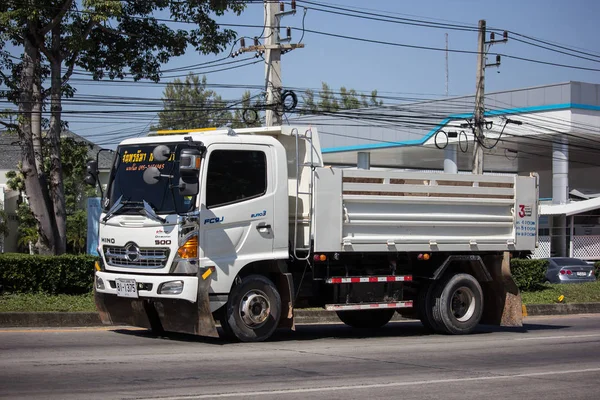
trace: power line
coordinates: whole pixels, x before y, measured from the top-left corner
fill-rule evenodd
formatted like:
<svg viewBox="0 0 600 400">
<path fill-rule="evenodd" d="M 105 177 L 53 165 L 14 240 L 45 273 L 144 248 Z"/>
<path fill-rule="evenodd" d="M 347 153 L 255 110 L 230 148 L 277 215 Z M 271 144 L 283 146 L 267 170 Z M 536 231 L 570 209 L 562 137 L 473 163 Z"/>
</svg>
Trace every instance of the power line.
<svg viewBox="0 0 600 400">
<path fill-rule="evenodd" d="M 312 1 L 299 0 L 299 2 L 332 9 L 337 11 L 326 10 L 312 7 L 313 10 L 364 19 L 418 26 L 450 30 L 469 31 L 475 32 L 479 29 L 475 26 L 467 24 L 455 24 L 431 22 L 421 19 L 392 17 L 388 14 L 365 12 L 364 9 L 357 11 L 348 7 L 335 6 Z M 517 36 L 561 49 L 571 51 L 569 53 L 523 40 L 515 38 L 517 41 L 559 53 L 564 54 L 583 59 L 596 62 L 600 61 L 572 53 L 578 53 L 598 58 L 600 58 L 600 55 L 576 50 L 572 47 L 567 47 L 552 43 L 541 39 L 537 39 L 514 31 L 508 31 L 512 36 Z M 502 32 L 504 31 L 493 28 L 489 31 Z"/>
</svg>

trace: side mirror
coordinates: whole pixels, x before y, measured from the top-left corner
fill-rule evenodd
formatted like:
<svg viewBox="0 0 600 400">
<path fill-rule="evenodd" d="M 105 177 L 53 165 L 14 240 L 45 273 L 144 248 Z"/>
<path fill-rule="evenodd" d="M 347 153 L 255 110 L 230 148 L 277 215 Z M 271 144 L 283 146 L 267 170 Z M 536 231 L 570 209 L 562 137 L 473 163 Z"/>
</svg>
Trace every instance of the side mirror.
<svg viewBox="0 0 600 400">
<path fill-rule="evenodd" d="M 202 153 L 199 149 L 193 148 L 189 148 L 187 149 L 182 149 L 180 154 L 179 167 L 180 176 L 179 183 L 179 193 L 183 196 L 191 196 L 199 194 L 199 174 L 201 163 Z"/>
<path fill-rule="evenodd" d="M 169 157 L 171 152 L 168 146 L 164 145 L 159 145 L 154 148 L 152 153 L 154 160 L 158 162 L 162 162 L 167 161 Z"/>
<path fill-rule="evenodd" d="M 161 177 L 161 173 L 159 169 L 155 167 L 149 167 L 144 171 L 143 175 L 143 179 L 145 183 L 149 185 L 153 185 L 157 183 Z"/>
<path fill-rule="evenodd" d="M 87 162 L 86 167 L 86 175 L 83 182 L 91 186 L 95 186 L 98 181 L 98 175 L 99 173 L 98 168 L 98 164 L 95 160 L 91 160 Z"/>
</svg>

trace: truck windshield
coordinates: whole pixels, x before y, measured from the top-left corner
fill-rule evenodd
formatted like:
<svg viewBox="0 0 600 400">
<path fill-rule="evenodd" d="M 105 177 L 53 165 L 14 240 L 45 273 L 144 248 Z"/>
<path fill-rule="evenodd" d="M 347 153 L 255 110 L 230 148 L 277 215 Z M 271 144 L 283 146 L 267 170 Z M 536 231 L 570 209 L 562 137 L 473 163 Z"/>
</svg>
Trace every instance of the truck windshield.
<svg viewBox="0 0 600 400">
<path fill-rule="evenodd" d="M 104 210 L 110 209 L 119 198 L 127 207 L 123 208 L 124 212 L 143 208 L 143 201 L 148 202 L 155 212 L 160 214 L 191 211 L 195 203 L 195 196 L 181 196 L 176 186 L 179 182 L 179 158 L 182 145 L 161 143 L 169 147 L 171 152 L 167 161 L 159 162 L 154 160 L 152 153 L 157 144 L 146 144 L 119 146 L 111 174 L 107 192 L 107 200 L 104 204 Z M 156 184 L 150 185 L 146 184 L 143 179 L 143 174 L 146 169 L 153 166 L 157 167 L 164 176 L 160 178 Z"/>
</svg>

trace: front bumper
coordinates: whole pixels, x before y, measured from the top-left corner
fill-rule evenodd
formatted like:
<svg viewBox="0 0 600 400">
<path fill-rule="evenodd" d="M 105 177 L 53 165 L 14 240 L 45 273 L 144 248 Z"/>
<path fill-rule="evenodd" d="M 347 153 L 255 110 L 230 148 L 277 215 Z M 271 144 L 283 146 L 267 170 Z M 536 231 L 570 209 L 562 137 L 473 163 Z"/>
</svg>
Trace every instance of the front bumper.
<svg viewBox="0 0 600 400">
<path fill-rule="evenodd" d="M 210 308 L 209 295 L 210 279 L 205 279 L 193 277 L 154 276 L 117 274 L 97 271 L 96 276 L 102 278 L 105 283 L 104 289 L 100 290 L 94 287 L 95 302 L 102 322 L 109 325 L 120 324 L 129 325 L 151 329 L 158 332 L 163 331 L 178 332 L 211 337 L 218 337 L 214 319 Z M 152 283 L 152 290 L 138 290 L 139 298 L 118 297 L 116 289 L 111 287 L 110 281 L 114 282 L 115 278 L 135 279 L 137 283 Z M 184 280 L 184 287 L 182 293 L 177 295 L 163 295 L 156 293 L 160 283 L 168 282 L 173 280 Z"/>
<path fill-rule="evenodd" d="M 96 277 L 102 279 L 105 284 L 103 290 L 96 290 L 100 293 L 109 294 L 117 296 L 117 291 L 115 284 L 115 279 L 133 279 L 139 284 L 151 285 L 153 289 L 147 290 L 138 290 L 139 298 L 165 299 L 170 299 L 185 300 L 189 302 L 196 303 L 199 292 L 198 288 L 200 279 L 196 276 L 149 275 L 137 275 L 122 273 L 113 273 L 102 271 L 96 271 Z M 158 294 L 158 288 L 163 283 L 169 282 L 175 280 L 181 280 L 184 284 L 182 292 L 176 295 L 162 294 Z M 204 282 L 210 282 L 208 279 Z"/>
</svg>

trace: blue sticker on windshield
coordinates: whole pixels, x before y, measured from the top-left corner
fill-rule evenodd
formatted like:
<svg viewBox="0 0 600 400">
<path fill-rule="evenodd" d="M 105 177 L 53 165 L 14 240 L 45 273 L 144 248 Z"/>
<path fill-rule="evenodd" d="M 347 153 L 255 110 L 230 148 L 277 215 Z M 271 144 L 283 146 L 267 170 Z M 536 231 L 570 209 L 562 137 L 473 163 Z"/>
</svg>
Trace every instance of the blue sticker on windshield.
<svg viewBox="0 0 600 400">
<path fill-rule="evenodd" d="M 267 212 L 268 211 L 264 210 L 262 212 L 251 214 L 251 218 L 263 217 L 266 216 Z"/>
</svg>

